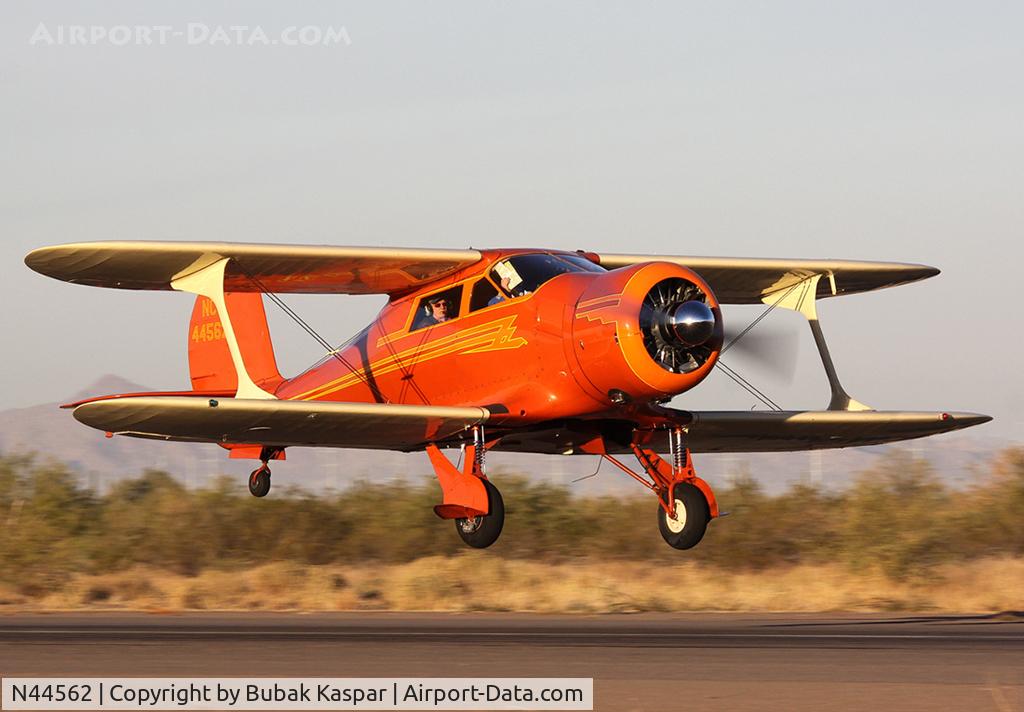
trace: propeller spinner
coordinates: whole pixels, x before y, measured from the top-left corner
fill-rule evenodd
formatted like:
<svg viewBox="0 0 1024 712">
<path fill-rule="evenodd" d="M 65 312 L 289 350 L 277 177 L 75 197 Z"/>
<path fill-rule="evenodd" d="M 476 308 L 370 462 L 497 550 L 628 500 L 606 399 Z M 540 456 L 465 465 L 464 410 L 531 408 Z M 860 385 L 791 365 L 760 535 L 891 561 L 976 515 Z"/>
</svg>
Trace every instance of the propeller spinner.
<svg viewBox="0 0 1024 712">
<path fill-rule="evenodd" d="M 640 326 L 646 350 L 653 360 L 666 370 L 675 373 L 690 373 L 706 363 L 713 352 L 711 341 L 720 326 L 714 312 L 707 304 L 707 295 L 694 283 L 682 278 L 675 277 L 662 280 L 654 285 L 644 298 L 640 315 Z"/>
</svg>

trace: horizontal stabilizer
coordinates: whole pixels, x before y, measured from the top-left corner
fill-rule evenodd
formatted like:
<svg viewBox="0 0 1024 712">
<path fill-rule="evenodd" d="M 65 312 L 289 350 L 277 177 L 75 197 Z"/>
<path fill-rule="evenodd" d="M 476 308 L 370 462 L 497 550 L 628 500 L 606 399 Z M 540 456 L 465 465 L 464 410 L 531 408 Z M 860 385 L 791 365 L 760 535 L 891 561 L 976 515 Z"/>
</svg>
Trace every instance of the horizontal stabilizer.
<svg viewBox="0 0 1024 712">
<path fill-rule="evenodd" d="M 940 271 L 933 267 L 917 264 L 863 261 L 753 258 L 602 254 L 598 256 L 602 265 L 611 269 L 652 261 L 672 262 L 692 269 L 708 283 L 721 304 L 756 304 L 775 294 L 781 294 L 795 285 L 815 275 L 825 277 L 818 282 L 817 298 L 821 298 L 858 293 L 909 283 L 937 275 Z"/>
<path fill-rule="evenodd" d="M 318 246 L 203 242 L 162 242 L 125 241 L 66 244 L 33 250 L 25 259 L 27 266 L 40 273 L 63 281 L 94 286 L 141 290 L 172 290 L 171 282 L 195 273 L 224 258 L 230 258 L 225 274 L 224 291 L 229 292 L 316 293 L 323 294 L 393 294 L 422 286 L 481 260 L 481 254 L 474 250 Z"/>
<path fill-rule="evenodd" d="M 72 414 L 80 422 L 103 431 L 130 436 L 173 441 L 253 444 L 279 447 L 302 446 L 379 449 L 408 451 L 421 449 L 427 442 L 444 442 L 487 420 L 489 413 L 485 408 L 273 400 L 176 397 L 129 397 L 88 402 L 78 406 Z"/>
</svg>

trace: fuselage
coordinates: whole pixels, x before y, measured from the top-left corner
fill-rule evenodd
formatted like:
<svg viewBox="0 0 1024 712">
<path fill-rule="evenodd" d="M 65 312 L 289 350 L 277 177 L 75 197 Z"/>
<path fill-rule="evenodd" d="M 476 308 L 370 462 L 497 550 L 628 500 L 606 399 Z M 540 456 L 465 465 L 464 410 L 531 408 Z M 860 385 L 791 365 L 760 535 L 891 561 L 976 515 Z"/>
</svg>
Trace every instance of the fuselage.
<svg viewBox="0 0 1024 712">
<path fill-rule="evenodd" d="M 600 413 L 628 404 L 661 400 L 696 386 L 712 369 L 722 341 L 720 311 L 710 288 L 694 272 L 674 264 L 655 262 L 609 271 L 583 254 L 537 250 L 485 250 L 482 261 L 414 292 L 394 296 L 371 323 L 333 356 L 279 386 L 276 395 L 282 399 L 411 404 L 485 406 L 499 419 L 532 422 Z M 715 314 L 714 334 L 703 345 L 682 349 L 664 325 L 660 309 L 669 310 L 685 299 L 701 299 Z"/>
</svg>

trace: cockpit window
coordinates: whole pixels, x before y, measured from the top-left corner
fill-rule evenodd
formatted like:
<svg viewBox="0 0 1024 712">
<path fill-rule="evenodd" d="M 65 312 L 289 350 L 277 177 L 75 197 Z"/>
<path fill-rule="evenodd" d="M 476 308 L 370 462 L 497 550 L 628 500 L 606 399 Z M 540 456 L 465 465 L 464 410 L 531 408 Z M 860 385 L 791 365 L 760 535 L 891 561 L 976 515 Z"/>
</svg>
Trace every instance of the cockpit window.
<svg viewBox="0 0 1024 712">
<path fill-rule="evenodd" d="M 580 256 L 536 253 L 514 256 L 496 263 L 490 274 L 495 283 L 499 283 L 504 293 L 514 298 L 533 292 L 547 281 L 560 274 L 586 272 L 601 272 L 606 270 Z"/>
<path fill-rule="evenodd" d="M 445 322 L 458 317 L 462 295 L 462 284 L 450 289 L 423 297 L 418 304 L 410 329 L 412 331 Z"/>
<path fill-rule="evenodd" d="M 500 302 L 505 298 L 494 286 L 487 277 L 482 277 L 474 285 L 471 293 L 469 311 L 473 312 Z"/>
</svg>

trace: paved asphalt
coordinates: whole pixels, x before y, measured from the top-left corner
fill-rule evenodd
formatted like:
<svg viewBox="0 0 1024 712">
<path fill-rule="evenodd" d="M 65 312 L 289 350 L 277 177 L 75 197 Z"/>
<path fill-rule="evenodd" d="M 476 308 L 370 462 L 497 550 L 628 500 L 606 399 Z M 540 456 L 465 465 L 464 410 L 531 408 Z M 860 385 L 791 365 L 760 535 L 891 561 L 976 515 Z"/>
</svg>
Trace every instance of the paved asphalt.
<svg viewBox="0 0 1024 712">
<path fill-rule="evenodd" d="M 185 614 L 99 613 L 67 615 L 0 615 L 0 674 L 10 676 L 270 676 L 593 677 L 598 710 L 956 710 L 1024 710 L 1024 613 L 1013 612 L 990 616 L 821 616 L 725 614 L 570 616 L 361 613 L 329 614 Z"/>
</svg>

